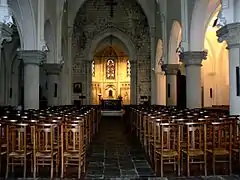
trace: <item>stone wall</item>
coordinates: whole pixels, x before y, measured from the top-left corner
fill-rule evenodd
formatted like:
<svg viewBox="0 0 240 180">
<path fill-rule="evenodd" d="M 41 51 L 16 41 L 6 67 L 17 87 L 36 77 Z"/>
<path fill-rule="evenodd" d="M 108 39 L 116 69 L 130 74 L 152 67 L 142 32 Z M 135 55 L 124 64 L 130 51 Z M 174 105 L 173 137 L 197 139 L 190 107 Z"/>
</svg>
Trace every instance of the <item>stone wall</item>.
<svg viewBox="0 0 240 180">
<path fill-rule="evenodd" d="M 111 30 L 111 28 L 117 29 L 123 33 L 133 42 L 136 54 L 135 57 L 137 59 L 130 59 L 130 61 L 136 61 L 136 75 L 135 80 L 130 82 L 135 82 L 137 89 L 137 102 L 139 102 L 140 96 L 150 96 L 150 83 L 151 79 L 150 72 L 151 74 L 150 57 L 150 39 L 149 26 L 146 18 L 139 4 L 134 0 L 127 0 L 116 1 L 117 5 L 113 7 L 113 18 L 110 17 L 110 7 L 106 5 L 106 0 L 88 0 L 80 9 L 76 16 L 74 28 L 72 45 L 73 71 L 73 82 L 81 82 L 83 85 L 83 94 L 89 97 L 92 95 L 88 94 L 91 85 L 91 81 L 90 77 L 91 69 L 91 59 L 89 59 L 89 51 L 96 36 L 107 29 Z M 73 100 L 77 98 L 79 94 L 73 94 Z M 89 60 L 89 63 L 85 62 Z"/>
</svg>

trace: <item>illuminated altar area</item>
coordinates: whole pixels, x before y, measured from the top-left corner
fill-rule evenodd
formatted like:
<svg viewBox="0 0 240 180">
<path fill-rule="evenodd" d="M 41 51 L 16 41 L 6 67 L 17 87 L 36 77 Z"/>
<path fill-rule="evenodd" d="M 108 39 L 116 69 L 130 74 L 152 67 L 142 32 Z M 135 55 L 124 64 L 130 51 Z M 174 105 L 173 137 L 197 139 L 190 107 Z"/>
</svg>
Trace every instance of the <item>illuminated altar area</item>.
<svg viewBox="0 0 240 180">
<path fill-rule="evenodd" d="M 116 47 L 112 46 L 107 46 L 96 53 L 92 62 L 92 104 L 99 104 L 101 99 L 115 99 L 122 98 L 122 104 L 130 104 L 130 78 L 131 74 L 130 69 L 130 63 L 128 58 L 126 54 Z"/>
</svg>

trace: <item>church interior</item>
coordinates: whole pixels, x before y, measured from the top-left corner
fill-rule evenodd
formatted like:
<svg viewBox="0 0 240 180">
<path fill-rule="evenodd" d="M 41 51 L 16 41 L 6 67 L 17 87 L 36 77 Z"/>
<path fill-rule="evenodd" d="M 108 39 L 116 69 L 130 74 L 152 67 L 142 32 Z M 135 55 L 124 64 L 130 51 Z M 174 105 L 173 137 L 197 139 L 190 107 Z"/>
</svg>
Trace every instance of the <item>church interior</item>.
<svg viewBox="0 0 240 180">
<path fill-rule="evenodd" d="M 240 48 L 240 0 L 83 0 L 0 0 L 0 153 L 0 179 L 60 179 L 159 179 L 164 180 L 187 179 L 217 179 L 236 180 L 240 179 Z"/>
</svg>

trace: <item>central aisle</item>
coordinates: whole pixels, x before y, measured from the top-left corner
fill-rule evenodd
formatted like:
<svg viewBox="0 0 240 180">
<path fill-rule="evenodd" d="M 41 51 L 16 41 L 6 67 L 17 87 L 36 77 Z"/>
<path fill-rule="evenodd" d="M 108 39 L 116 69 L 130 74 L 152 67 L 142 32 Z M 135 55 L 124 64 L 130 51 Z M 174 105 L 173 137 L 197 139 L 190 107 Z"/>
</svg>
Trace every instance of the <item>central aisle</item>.
<svg viewBox="0 0 240 180">
<path fill-rule="evenodd" d="M 147 161 L 144 154 L 143 150 L 135 138 L 128 133 L 127 134 L 124 124 L 120 118 L 114 117 L 104 117 L 101 121 L 99 131 L 93 140 L 89 153 L 89 157 L 87 158 L 88 164 L 86 178 L 89 179 L 96 179 L 119 178 L 136 178 L 151 177 L 155 177 L 154 173 Z"/>
</svg>

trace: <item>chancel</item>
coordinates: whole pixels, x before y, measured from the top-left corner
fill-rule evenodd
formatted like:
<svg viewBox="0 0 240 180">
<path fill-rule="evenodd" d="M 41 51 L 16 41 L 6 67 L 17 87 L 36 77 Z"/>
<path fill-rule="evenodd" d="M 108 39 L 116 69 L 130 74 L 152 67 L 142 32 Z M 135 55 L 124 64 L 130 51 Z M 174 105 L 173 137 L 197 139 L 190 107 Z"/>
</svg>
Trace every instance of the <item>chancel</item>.
<svg viewBox="0 0 240 180">
<path fill-rule="evenodd" d="M 18 178 L 29 179 L 46 178 L 111 179 L 145 179 L 149 178 L 176 179 L 239 179 L 240 171 L 240 117 L 240 55 L 239 51 L 240 33 L 240 0 L 36 0 L 0 0 L 0 149 L 0 179 Z"/>
</svg>

